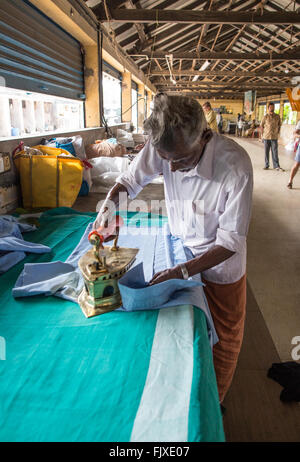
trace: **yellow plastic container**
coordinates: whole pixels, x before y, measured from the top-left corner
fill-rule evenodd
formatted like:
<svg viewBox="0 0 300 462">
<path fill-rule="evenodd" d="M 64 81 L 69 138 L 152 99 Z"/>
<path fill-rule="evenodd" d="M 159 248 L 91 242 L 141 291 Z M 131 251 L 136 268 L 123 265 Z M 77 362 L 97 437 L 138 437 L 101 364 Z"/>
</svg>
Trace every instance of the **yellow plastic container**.
<svg viewBox="0 0 300 462">
<path fill-rule="evenodd" d="M 80 159 L 74 157 L 67 151 L 63 149 L 40 145 L 32 147 L 41 151 L 44 155 L 32 155 L 22 151 L 13 154 L 13 158 L 20 175 L 23 205 L 24 208 L 52 208 L 64 206 L 71 207 L 74 203 L 77 197 L 82 184 L 83 166 Z M 62 156 L 65 153 L 68 157 Z"/>
</svg>

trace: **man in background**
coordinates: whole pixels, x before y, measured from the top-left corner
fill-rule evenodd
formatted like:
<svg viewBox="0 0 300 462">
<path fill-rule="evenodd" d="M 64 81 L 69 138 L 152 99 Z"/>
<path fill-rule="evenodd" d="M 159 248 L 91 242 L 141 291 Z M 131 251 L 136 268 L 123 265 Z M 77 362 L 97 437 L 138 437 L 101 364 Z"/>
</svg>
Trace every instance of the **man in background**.
<svg viewBox="0 0 300 462">
<path fill-rule="evenodd" d="M 261 124 L 261 128 L 262 138 L 264 142 L 265 150 L 265 170 L 269 169 L 269 153 L 271 147 L 272 154 L 273 168 L 279 171 L 285 171 L 279 166 L 278 149 L 278 137 L 280 132 L 281 124 L 281 120 L 279 115 L 275 113 L 275 108 L 274 103 L 270 102 L 268 105 L 268 112 L 263 118 Z"/>
<path fill-rule="evenodd" d="M 223 119 L 222 115 L 219 110 L 216 116 L 216 118 L 219 134 L 222 134 L 223 132 Z"/>
<path fill-rule="evenodd" d="M 217 123 L 216 116 L 215 112 L 212 110 L 211 105 L 209 102 L 207 102 L 203 104 L 203 107 L 205 115 L 206 121 L 210 129 L 218 133 L 218 127 Z"/>
</svg>

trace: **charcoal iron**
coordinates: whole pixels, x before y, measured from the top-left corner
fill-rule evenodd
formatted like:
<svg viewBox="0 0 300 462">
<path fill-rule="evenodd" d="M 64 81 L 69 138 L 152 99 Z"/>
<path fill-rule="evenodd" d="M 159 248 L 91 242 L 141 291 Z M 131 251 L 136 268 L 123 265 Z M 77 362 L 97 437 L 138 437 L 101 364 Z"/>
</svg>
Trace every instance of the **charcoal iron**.
<svg viewBox="0 0 300 462">
<path fill-rule="evenodd" d="M 119 290 L 118 281 L 132 265 L 138 252 L 138 249 L 121 247 L 117 246 L 119 234 L 119 227 L 117 227 L 116 235 L 112 246 L 104 246 L 104 237 L 98 230 L 92 231 L 89 235 L 89 240 L 93 247 L 84 255 L 79 260 L 79 267 L 84 279 L 84 287 L 78 298 L 78 302 L 83 312 L 87 318 L 112 311 L 122 306 L 121 294 Z"/>
</svg>

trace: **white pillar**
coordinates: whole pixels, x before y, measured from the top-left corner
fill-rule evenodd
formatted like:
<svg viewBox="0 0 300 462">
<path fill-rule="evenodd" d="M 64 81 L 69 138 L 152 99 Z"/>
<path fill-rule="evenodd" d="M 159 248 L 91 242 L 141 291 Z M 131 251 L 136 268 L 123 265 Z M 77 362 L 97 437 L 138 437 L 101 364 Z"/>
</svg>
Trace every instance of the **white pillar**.
<svg viewBox="0 0 300 462">
<path fill-rule="evenodd" d="M 24 124 L 25 132 L 28 133 L 35 133 L 36 129 L 35 124 L 34 102 L 33 100 L 25 100 L 25 105 L 23 113 L 24 117 Z"/>
<path fill-rule="evenodd" d="M 0 137 L 10 137 L 11 135 L 11 125 L 10 116 L 9 99 L 7 95 L 0 95 Z"/>
<path fill-rule="evenodd" d="M 35 104 L 35 116 L 36 130 L 39 132 L 44 132 L 45 130 L 45 116 L 44 105 L 44 101 L 36 101 Z"/>
<path fill-rule="evenodd" d="M 11 122 L 12 128 L 14 128 L 19 131 L 19 136 L 21 136 L 24 132 L 24 127 L 23 114 L 22 103 L 21 99 L 14 99 L 16 98 L 12 99 L 11 112 Z"/>
</svg>

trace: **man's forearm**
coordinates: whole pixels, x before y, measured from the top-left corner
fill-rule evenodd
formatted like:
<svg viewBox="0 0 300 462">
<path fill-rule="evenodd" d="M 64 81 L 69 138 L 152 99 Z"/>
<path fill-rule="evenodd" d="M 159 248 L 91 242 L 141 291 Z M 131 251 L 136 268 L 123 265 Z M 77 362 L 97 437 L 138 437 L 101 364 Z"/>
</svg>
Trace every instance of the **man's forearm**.
<svg viewBox="0 0 300 462">
<path fill-rule="evenodd" d="M 215 266 L 221 263 L 229 258 L 235 254 L 235 252 L 229 250 L 219 245 L 216 245 L 204 254 L 200 256 L 188 261 L 185 265 L 187 269 L 189 276 L 190 277 L 202 272 Z"/>
<path fill-rule="evenodd" d="M 116 207 L 119 206 L 120 200 L 120 193 L 126 193 L 128 197 L 128 192 L 125 186 L 119 183 L 116 183 L 113 187 L 108 194 L 107 199 L 111 200 L 115 205 Z"/>
</svg>

